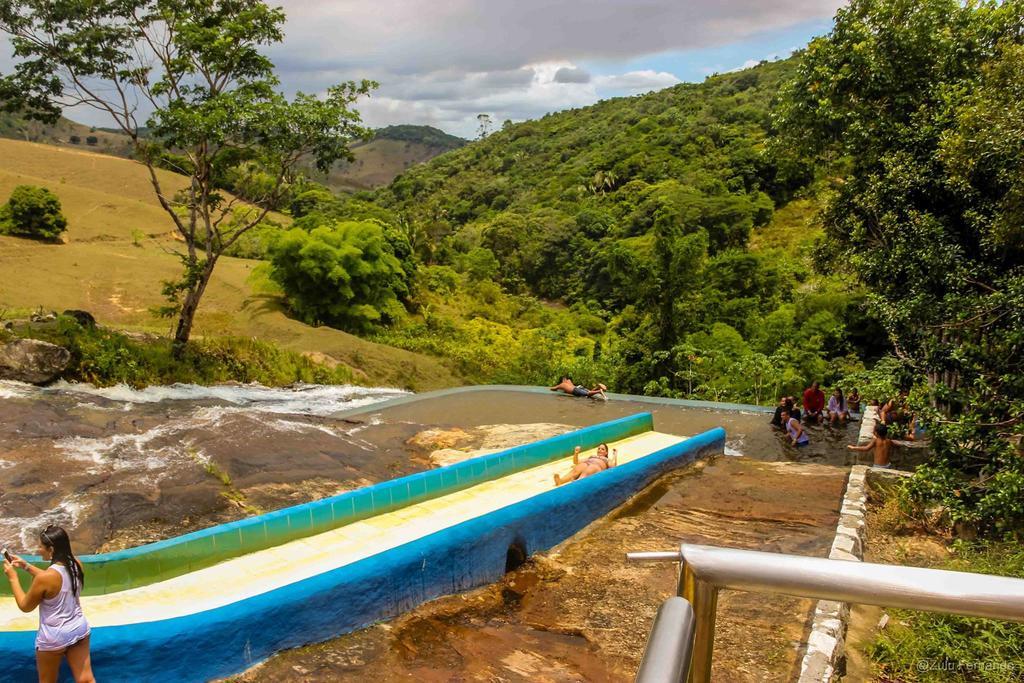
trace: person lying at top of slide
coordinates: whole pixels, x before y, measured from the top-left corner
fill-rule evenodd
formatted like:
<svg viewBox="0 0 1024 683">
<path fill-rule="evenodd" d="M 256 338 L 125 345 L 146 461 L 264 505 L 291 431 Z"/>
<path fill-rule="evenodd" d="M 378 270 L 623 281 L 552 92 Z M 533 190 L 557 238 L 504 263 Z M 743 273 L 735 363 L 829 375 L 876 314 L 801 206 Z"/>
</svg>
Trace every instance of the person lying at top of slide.
<svg viewBox="0 0 1024 683">
<path fill-rule="evenodd" d="M 596 453 L 580 463 L 579 458 L 581 450 L 579 446 L 574 449 L 573 458 L 573 469 L 563 477 L 558 474 L 554 474 L 554 480 L 556 487 L 603 471 L 617 464 L 617 448 L 611 451 L 612 457 L 609 461 L 609 449 L 607 444 L 603 443 L 598 446 Z"/>
<path fill-rule="evenodd" d="M 560 391 L 566 394 L 573 396 L 592 398 L 599 397 L 603 399 L 607 398 L 605 394 L 607 387 L 603 384 L 598 384 L 596 388 L 590 389 L 583 385 L 576 385 L 570 376 L 562 376 L 560 382 L 556 385 L 548 388 L 552 391 Z"/>
</svg>

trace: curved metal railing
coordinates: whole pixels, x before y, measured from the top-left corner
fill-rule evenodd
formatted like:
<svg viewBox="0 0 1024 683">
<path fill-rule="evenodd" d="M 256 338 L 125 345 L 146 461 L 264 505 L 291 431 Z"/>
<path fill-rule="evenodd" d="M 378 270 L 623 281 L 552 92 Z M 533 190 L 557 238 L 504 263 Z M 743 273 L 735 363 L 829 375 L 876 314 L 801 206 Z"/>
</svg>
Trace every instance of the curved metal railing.
<svg viewBox="0 0 1024 683">
<path fill-rule="evenodd" d="M 681 597 L 672 597 L 665 601 L 658 610 L 636 678 L 637 683 L 676 683 L 686 680 L 690 668 L 695 624 L 693 610 L 689 602 Z"/>
<path fill-rule="evenodd" d="M 627 553 L 627 559 L 639 562 L 680 562 L 679 594 L 692 605 L 694 630 L 689 680 L 699 682 L 710 681 L 718 590 L 724 589 L 783 594 L 800 597 L 1024 622 L 1024 579 L 931 569 L 857 562 L 687 544 L 682 544 L 678 551 Z M 667 664 L 656 666 L 649 658 L 668 658 L 667 635 L 652 633 L 648 647 L 658 643 L 657 653 L 645 653 L 644 660 L 651 672 L 672 670 Z M 644 678 L 644 683 L 688 680 L 683 672 L 680 678 Z"/>
</svg>

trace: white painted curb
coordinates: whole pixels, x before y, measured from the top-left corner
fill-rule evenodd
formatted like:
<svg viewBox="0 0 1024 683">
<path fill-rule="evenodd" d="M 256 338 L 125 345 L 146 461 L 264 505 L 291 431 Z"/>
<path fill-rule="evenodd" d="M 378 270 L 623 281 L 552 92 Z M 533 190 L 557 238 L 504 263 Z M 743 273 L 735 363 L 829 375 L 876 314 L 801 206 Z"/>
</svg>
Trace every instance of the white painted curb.
<svg viewBox="0 0 1024 683">
<path fill-rule="evenodd" d="M 849 604 L 822 600 L 817 604 L 811 629 L 808 636 L 806 653 L 802 662 L 799 683 L 829 683 L 836 679 L 836 670 L 845 653 L 845 637 L 850 613 Z M 829 558 L 835 560 L 862 561 L 866 518 L 867 466 L 854 466 L 850 473 Z M 869 422 L 873 428 L 874 419 L 868 419 L 872 406 L 865 413 L 865 425 Z"/>
</svg>

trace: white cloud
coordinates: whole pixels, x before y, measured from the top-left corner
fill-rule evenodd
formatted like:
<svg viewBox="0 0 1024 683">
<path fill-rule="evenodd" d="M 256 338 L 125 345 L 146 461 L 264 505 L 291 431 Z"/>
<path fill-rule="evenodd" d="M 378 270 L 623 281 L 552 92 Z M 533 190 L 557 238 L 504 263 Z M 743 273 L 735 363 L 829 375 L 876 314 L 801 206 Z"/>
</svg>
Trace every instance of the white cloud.
<svg viewBox="0 0 1024 683">
<path fill-rule="evenodd" d="M 432 123 L 457 134 L 473 135 L 477 113 L 487 112 L 497 120 L 530 118 L 566 107 L 584 106 L 602 97 L 639 93 L 667 87 L 680 81 L 673 73 L 627 69 L 617 75 L 613 64 L 663 52 L 689 50 L 740 42 L 754 34 L 831 16 L 844 0 L 717 0 L 714 4 L 701 0 L 520 0 L 511 3 L 488 0 L 283 0 L 289 18 L 285 42 L 271 54 L 287 87 L 317 92 L 334 81 L 368 77 L 379 81 L 382 87 L 361 110 L 370 125 L 404 122 Z M 593 76 L 577 65 L 594 60 L 606 65 L 610 75 Z M 537 65 L 558 65 L 552 72 Z"/>
<path fill-rule="evenodd" d="M 292 65 L 304 70 L 313 65 L 352 68 L 381 68 L 397 73 L 428 73 L 452 67 L 473 71 L 512 70 L 528 63 L 561 60 L 622 59 L 672 50 L 686 50 L 738 42 L 753 34 L 831 16 L 842 0 L 718 0 L 712 4 L 703 0 L 520 0 L 500 3 L 493 0 L 383 0 L 283 0 L 289 20 L 284 48 Z"/>
<path fill-rule="evenodd" d="M 628 94 L 637 94 L 666 88 L 681 82 L 675 75 L 664 71 L 658 72 L 651 70 L 639 70 L 617 75 L 603 76 L 596 78 L 595 82 L 599 88 L 617 93 Z"/>
<path fill-rule="evenodd" d="M 476 114 L 488 113 L 497 121 L 533 118 L 550 111 L 583 106 L 594 102 L 600 97 L 593 82 L 562 82 L 557 79 L 560 72 L 577 70 L 571 63 L 551 62 L 530 65 L 518 71 L 530 76 L 528 82 L 519 72 L 514 79 L 506 72 L 466 73 L 453 89 L 442 88 L 444 95 L 413 100 L 403 97 L 423 87 L 425 82 L 443 83 L 437 74 L 428 74 L 423 77 L 405 77 L 386 93 L 383 87 L 380 96 L 372 96 L 359 106 L 367 124 L 375 126 L 397 121 L 433 125 L 470 137 L 477 127 Z M 496 88 L 495 83 L 508 84 Z"/>
</svg>

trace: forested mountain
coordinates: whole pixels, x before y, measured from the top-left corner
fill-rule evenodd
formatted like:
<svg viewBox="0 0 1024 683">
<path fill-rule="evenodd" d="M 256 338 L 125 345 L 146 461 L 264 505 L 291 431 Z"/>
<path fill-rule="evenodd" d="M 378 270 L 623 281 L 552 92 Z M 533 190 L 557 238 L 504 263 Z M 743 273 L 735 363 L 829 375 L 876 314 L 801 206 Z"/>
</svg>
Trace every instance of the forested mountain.
<svg viewBox="0 0 1024 683">
<path fill-rule="evenodd" d="M 692 189 L 691 196 L 728 197 L 734 209 L 753 214 L 760 208 L 763 223 L 768 194 L 780 201 L 811 179 L 809 165 L 796 165 L 780 177 L 773 158 L 761 153 L 770 123 L 770 105 L 784 79 L 794 71 L 792 60 L 711 78 L 701 84 L 684 84 L 642 96 L 604 101 L 594 106 L 551 114 L 539 120 L 507 126 L 485 140 L 403 175 L 380 197 L 383 202 L 428 222 L 436 239 L 464 225 L 504 214 L 524 214 L 543 207 L 570 217 L 592 208 L 609 211 L 622 223 L 645 200 L 673 193 L 669 185 L 651 189 L 662 182 Z M 713 231 L 712 241 L 721 246 L 743 243 L 742 231 L 732 236 Z M 680 206 L 687 201 L 678 196 L 668 203 Z"/>
<path fill-rule="evenodd" d="M 782 147 L 770 144 L 773 101 L 796 66 L 793 58 L 641 96 L 615 99 L 513 125 L 407 172 L 368 199 L 389 212 L 386 220 L 404 227 L 431 283 L 435 268 L 453 267 L 477 282 L 494 280 L 508 296 L 529 296 L 570 306 L 582 336 L 598 343 L 575 354 L 600 364 L 594 372 L 627 391 L 754 400 L 783 389 L 795 390 L 805 379 L 859 366 L 862 358 L 879 354 L 885 343 L 862 310 L 863 295 L 851 285 L 812 273 L 810 255 L 818 230 L 809 223 L 821 185 L 812 163 L 789 156 Z M 756 230 L 772 237 L 749 243 Z M 405 343 L 421 349 L 423 341 L 409 337 Z M 751 372 L 736 372 L 737 364 L 749 364 Z"/>
</svg>

